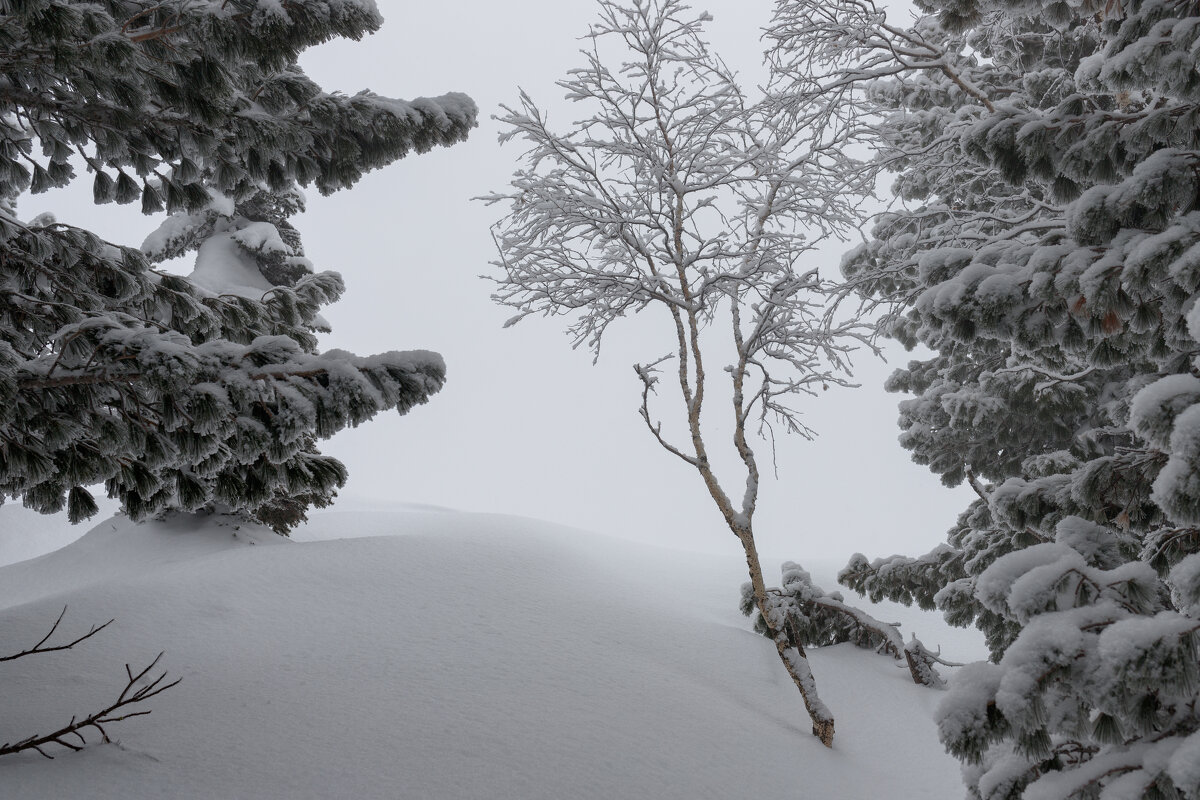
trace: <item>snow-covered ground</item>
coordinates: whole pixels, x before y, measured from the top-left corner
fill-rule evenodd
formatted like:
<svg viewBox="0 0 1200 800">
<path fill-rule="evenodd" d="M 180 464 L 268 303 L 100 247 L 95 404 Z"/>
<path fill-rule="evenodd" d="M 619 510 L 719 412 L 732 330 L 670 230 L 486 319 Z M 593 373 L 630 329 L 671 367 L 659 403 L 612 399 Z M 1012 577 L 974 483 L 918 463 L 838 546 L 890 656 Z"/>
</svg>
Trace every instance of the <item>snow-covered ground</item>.
<svg viewBox="0 0 1200 800">
<path fill-rule="evenodd" d="M 0 758 L 0 798 L 377 798 L 525 800 L 587 798 L 827 798 L 831 800 L 962 797 L 957 764 L 942 752 L 929 717 L 942 693 L 914 686 L 896 661 L 845 645 L 812 652 L 816 680 L 837 718 L 837 746 L 829 751 L 810 735 L 803 707 L 769 643 L 751 632 L 736 608 L 742 565 L 733 559 L 664 550 L 520 518 L 410 508 L 320 512 L 290 540 L 215 516 L 136 525 L 114 517 L 54 553 L 0 568 L 0 655 L 34 644 L 65 605 L 70 605 L 60 634 L 71 637 L 113 617 L 114 625 L 73 650 L 0 663 L 0 743 L 59 726 L 74 714 L 100 709 L 124 686 L 124 664 L 142 667 L 165 649 L 161 665 L 184 682 L 152 701 L 153 714 L 112 725 L 115 742 L 46 760 L 34 753 Z M 916 622 L 927 644 L 946 643 L 949 657 L 975 657 L 950 647 L 971 639 L 912 609 L 874 609 L 879 618 Z M 0 559 L 12 559 L 17 517 L 6 507 L 0 519 Z"/>
</svg>

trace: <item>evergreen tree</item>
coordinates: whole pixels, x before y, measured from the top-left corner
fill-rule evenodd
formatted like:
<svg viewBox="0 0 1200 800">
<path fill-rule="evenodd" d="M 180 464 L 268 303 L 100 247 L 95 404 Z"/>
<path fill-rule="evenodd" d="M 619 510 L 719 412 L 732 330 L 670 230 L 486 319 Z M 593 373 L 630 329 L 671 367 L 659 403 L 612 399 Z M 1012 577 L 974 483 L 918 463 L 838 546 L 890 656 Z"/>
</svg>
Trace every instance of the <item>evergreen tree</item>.
<svg viewBox="0 0 1200 800">
<path fill-rule="evenodd" d="M 878 135 L 878 161 L 899 172 L 893 189 L 903 203 L 879 218 L 868 241 L 844 257 L 843 271 L 857 292 L 891 307 L 885 330 L 906 345 L 933 351 L 893 374 L 888 388 L 914 395 L 901 404 L 901 443 L 949 485 L 968 482 L 978 495 L 939 548 L 919 558 L 853 559 L 840 581 L 864 593 L 941 609 L 952 623 L 979 626 L 992 649 L 992 663 L 972 665 L 959 675 L 938 714 L 942 742 L 963 761 L 972 798 L 1196 798 L 1200 796 L 1200 310 L 1195 300 L 1200 280 L 1200 18 L 1192 5 L 1164 2 L 1063 3 L 1058 0 L 931 0 L 911 28 L 894 27 L 872 5 L 855 2 L 785 2 L 773 29 L 782 70 L 820 62 L 824 71 L 794 85 L 801 94 L 824 90 L 854 93 Z M 813 52 L 797 55 L 796 44 L 820 28 L 826 37 Z"/>
<path fill-rule="evenodd" d="M 0 492 L 48 514 L 65 508 L 75 522 L 97 509 L 86 487 L 102 481 L 135 520 L 168 508 L 192 510 L 215 505 L 250 513 L 282 533 L 302 519 L 308 505 L 326 505 L 347 476 L 340 462 L 317 452 L 315 442 L 390 407 L 403 413 L 441 388 L 445 368 L 439 355 L 418 350 L 360 357 L 340 351 L 318 352 L 315 334 L 327 328 L 318 311 L 344 290 L 337 273 L 314 271 L 288 218 L 303 208 L 302 185 L 327 193 L 352 186 L 363 174 L 411 153 L 461 141 L 475 124 L 476 106 L 461 93 L 402 102 L 365 91 L 350 96 L 322 91 L 296 64 L 303 49 L 339 36 L 358 40 L 382 22 L 370 0 L 184 2 L 15 0 L 5 4 L 0 34 L 0 374 Z M 69 184 L 83 168 L 90 174 L 96 203 L 140 203 L 142 212 L 171 214 L 141 250 L 112 243 L 45 215 L 23 223 L 15 213 L 18 196 Z M 154 269 L 155 262 L 196 251 L 196 269 L 189 279 Z"/>
</svg>

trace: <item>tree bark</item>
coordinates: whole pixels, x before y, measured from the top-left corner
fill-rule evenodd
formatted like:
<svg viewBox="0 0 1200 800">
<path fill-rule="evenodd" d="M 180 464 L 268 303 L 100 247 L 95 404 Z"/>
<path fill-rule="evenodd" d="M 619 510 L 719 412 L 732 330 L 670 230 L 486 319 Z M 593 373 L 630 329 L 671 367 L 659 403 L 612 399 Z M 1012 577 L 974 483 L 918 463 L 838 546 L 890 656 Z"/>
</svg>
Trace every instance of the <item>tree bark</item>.
<svg viewBox="0 0 1200 800">
<path fill-rule="evenodd" d="M 734 531 L 743 545 L 756 603 L 770 635 L 776 646 L 777 653 L 801 695 L 812 722 L 812 733 L 827 747 L 832 747 L 834 732 L 834 718 L 831 711 L 820 699 L 803 644 L 793 630 L 775 630 L 772 624 L 762 570 L 751 530 Z"/>
</svg>

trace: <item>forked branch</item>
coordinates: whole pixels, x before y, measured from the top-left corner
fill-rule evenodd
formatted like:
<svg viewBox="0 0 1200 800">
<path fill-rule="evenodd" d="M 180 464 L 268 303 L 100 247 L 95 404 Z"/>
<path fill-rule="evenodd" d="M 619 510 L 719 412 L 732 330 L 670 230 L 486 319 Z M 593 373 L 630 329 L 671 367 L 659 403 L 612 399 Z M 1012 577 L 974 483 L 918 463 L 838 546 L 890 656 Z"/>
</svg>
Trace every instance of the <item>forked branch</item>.
<svg viewBox="0 0 1200 800">
<path fill-rule="evenodd" d="M 51 646 L 45 646 L 56 631 L 67 611 L 69 606 L 65 606 L 47 634 L 36 644 L 32 647 L 14 654 L 0 657 L 0 662 L 12 661 L 29 655 L 67 650 L 90 638 L 111 624 L 115 620 L 111 619 L 99 626 L 94 626 L 85 634 L 66 644 Z"/>
<path fill-rule="evenodd" d="M 182 678 L 165 683 L 168 673 L 164 671 L 155 677 L 149 677 L 163 655 L 161 651 L 150 664 L 135 674 L 127 663 L 125 667 L 128 681 L 116 700 L 105 708 L 82 719 L 73 716 L 68 724 L 51 733 L 40 735 L 36 734 L 20 741 L 0 745 L 0 756 L 32 750 L 49 759 L 55 758 L 42 748 L 52 745 L 58 745 L 72 751 L 79 751 L 88 743 L 82 733 L 90 727 L 98 732 L 104 742 L 111 742 L 106 725 L 133 717 L 151 714 L 151 709 L 131 710 L 153 697 L 179 684 Z"/>
<path fill-rule="evenodd" d="M 152 675 L 164 653 L 160 652 L 150 664 L 136 673 L 126 664 L 127 682 L 115 701 L 102 709 L 83 718 L 73 716 L 69 723 L 50 733 L 33 735 L 19 741 L 0 744 L 0 756 L 32 750 L 49 759 L 54 757 L 44 749 L 50 745 L 57 745 L 72 751 L 81 750 L 86 743 L 84 731 L 91 729 L 99 733 L 104 742 L 111 741 L 105 726 L 126 719 L 151 713 L 150 709 L 137 707 L 153 697 L 177 685 L 181 678 L 166 683 L 167 671 Z M 9 661 L 36 654 L 68 650 L 95 635 L 110 625 L 114 620 L 92 627 L 88 632 L 62 645 L 48 645 L 66 614 L 66 605 L 48 632 L 32 647 L 11 655 L 0 657 L 0 662 Z"/>
</svg>

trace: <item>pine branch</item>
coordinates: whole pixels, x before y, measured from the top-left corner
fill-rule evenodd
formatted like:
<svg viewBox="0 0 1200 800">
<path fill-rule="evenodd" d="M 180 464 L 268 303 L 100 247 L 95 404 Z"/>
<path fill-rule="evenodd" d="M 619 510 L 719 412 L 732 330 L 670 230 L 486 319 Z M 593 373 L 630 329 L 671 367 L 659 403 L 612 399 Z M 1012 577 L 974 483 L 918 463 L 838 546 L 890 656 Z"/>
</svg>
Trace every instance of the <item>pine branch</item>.
<svg viewBox="0 0 1200 800">
<path fill-rule="evenodd" d="M 53 378 L 33 378 L 18 380 L 18 387 L 22 390 L 35 390 L 80 385 L 130 383 L 141 379 L 142 373 L 104 373 L 84 375 L 63 375 Z"/>
<path fill-rule="evenodd" d="M 771 598 L 770 613 L 784 621 L 783 625 L 796 643 L 827 644 L 851 641 L 860 647 L 868 648 L 906 662 L 915 684 L 944 689 L 945 683 L 933 665 L 962 666 L 941 658 L 940 652 L 931 652 L 914 636 L 906 646 L 899 631 L 899 623 L 882 622 L 816 587 L 798 565 L 789 562 L 784 565 L 785 587 L 766 589 Z M 768 629 L 779 626 L 779 622 L 762 619 L 761 623 Z M 753 607 L 744 603 L 742 612 L 753 612 Z"/>
<path fill-rule="evenodd" d="M 52 378 L 27 378 L 18 381 L 18 387 L 22 390 L 35 390 L 80 385 L 132 383 L 144 378 L 142 372 L 120 372 L 118 373 L 103 373 L 64 375 Z M 251 380 L 263 381 L 268 380 L 284 380 L 288 378 L 312 378 L 327 374 L 329 370 L 325 367 L 307 369 L 291 370 L 286 369 L 268 370 L 251 373 L 246 376 Z"/>
</svg>

